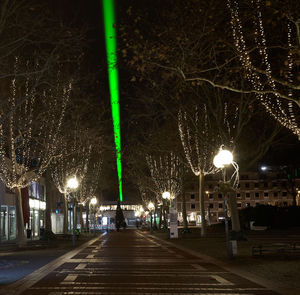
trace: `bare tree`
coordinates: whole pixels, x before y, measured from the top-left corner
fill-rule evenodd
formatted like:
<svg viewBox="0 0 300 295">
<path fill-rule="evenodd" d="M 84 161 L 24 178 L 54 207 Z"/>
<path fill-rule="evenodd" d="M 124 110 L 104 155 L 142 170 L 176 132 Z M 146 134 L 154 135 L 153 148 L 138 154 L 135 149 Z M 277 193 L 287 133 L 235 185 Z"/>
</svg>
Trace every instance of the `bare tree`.
<svg viewBox="0 0 300 295">
<path fill-rule="evenodd" d="M 16 75 L 9 81 L 10 85 L 6 94 L 9 98 L 7 104 L 1 105 L 1 116 L 9 114 L 8 119 L 1 122 L 0 127 L 0 135 L 1 139 L 0 146 L 1 154 L 0 175 L 1 179 L 7 187 L 13 190 L 17 193 L 18 200 L 17 205 L 17 220 L 18 234 L 17 239 L 20 246 L 26 242 L 24 228 L 21 194 L 21 188 L 27 187 L 32 181 L 36 181 L 45 171 L 48 166 L 53 159 L 58 156 L 56 143 L 61 127 L 67 102 L 69 98 L 72 84 L 58 83 L 56 88 L 48 89 L 40 89 L 34 87 L 35 81 L 18 76 L 20 69 L 20 60 L 16 57 L 15 66 L 15 71 Z M 28 91 L 29 87 L 33 90 L 31 95 Z M 25 95 L 25 103 L 19 104 L 23 99 Z M 25 68 L 29 66 L 27 62 Z M 15 111 L 10 112 L 11 108 Z"/>
<path fill-rule="evenodd" d="M 91 150 L 91 146 L 85 141 L 87 139 L 82 137 L 82 133 L 78 129 L 74 131 L 69 133 L 67 137 L 61 137 L 59 143 L 60 141 L 60 147 L 61 157 L 55 159 L 52 164 L 50 168 L 53 181 L 60 193 L 64 194 L 64 225 L 63 230 L 65 234 L 68 233 L 68 196 L 71 192 L 67 186 L 67 182 L 70 177 L 76 177 L 80 185 L 87 172 L 88 162 L 90 155 Z"/>
<path fill-rule="evenodd" d="M 203 105 L 201 109 L 196 108 L 193 117 L 188 115 L 184 110 L 180 110 L 178 116 L 178 127 L 182 143 L 186 157 L 191 169 L 195 175 L 199 177 L 199 199 L 201 219 L 201 235 L 206 236 L 206 226 L 204 202 L 204 176 L 208 174 L 212 174 L 216 172 L 216 169 L 213 164 L 213 158 L 221 140 L 219 135 L 216 130 L 209 121 L 206 105 Z"/>
<path fill-rule="evenodd" d="M 161 201 L 163 209 L 165 226 L 167 229 L 166 209 L 169 207 L 165 205 L 165 200 L 161 197 L 164 192 L 170 192 L 170 202 L 173 202 L 179 194 L 181 188 L 181 184 L 180 180 L 182 176 L 181 169 L 182 167 L 179 159 L 174 153 L 170 152 L 170 153 L 162 155 L 157 156 L 149 155 L 146 158 L 151 177 L 155 185 L 157 194 L 157 199 Z"/>
<path fill-rule="evenodd" d="M 300 15 L 296 15 L 297 19 L 292 16 L 291 11 L 283 16 L 283 12 L 277 11 L 281 19 L 281 23 L 285 27 L 285 37 L 286 46 L 274 49 L 268 48 L 268 43 L 266 35 L 266 21 L 263 17 L 263 3 L 259 0 L 251 1 L 250 8 L 250 12 L 247 17 L 251 16 L 251 20 L 254 28 L 254 34 L 250 35 L 245 32 L 245 23 L 239 9 L 239 2 L 244 2 L 235 0 L 234 1 L 228 0 L 227 2 L 231 15 L 231 24 L 233 33 L 234 43 L 239 55 L 239 58 L 245 71 L 246 79 L 249 83 L 256 94 L 257 98 L 265 108 L 267 112 L 281 124 L 289 129 L 300 138 L 300 131 L 298 118 L 300 105 L 299 92 L 300 86 L 297 80 L 298 60 L 300 56 Z M 254 44 L 254 50 L 248 49 L 249 44 Z M 278 72 L 278 60 L 283 62 Z M 280 55 L 285 55 L 285 59 L 279 58 Z M 273 57 L 277 53 L 277 60 Z M 281 51 L 279 56 L 278 50 Z"/>
</svg>

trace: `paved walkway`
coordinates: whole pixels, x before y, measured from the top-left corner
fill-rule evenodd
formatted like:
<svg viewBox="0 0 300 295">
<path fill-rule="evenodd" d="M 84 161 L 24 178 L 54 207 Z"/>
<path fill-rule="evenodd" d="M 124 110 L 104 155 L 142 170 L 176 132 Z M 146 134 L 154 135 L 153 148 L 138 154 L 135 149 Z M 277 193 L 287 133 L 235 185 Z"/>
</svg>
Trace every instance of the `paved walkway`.
<svg viewBox="0 0 300 295">
<path fill-rule="evenodd" d="M 144 234 L 134 230 L 125 230 L 127 231 L 109 233 L 87 243 L 50 263 L 21 280 L 13 284 L 1 294 L 45 295 L 43 294 L 55 295 L 76 294 L 80 295 L 99 294 L 163 294 L 167 295 L 176 294 L 199 294 L 238 295 L 242 294 L 265 295 L 275 295 L 276 293 L 207 261 L 182 250 L 153 238 L 148 234 Z"/>
</svg>

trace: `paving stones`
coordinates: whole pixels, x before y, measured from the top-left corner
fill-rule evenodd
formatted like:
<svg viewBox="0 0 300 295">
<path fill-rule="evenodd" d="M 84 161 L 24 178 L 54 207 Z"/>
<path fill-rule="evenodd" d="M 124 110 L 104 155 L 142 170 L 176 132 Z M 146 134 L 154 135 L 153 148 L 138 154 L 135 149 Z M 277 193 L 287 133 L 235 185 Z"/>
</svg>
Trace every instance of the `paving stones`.
<svg viewBox="0 0 300 295">
<path fill-rule="evenodd" d="M 137 230 L 128 230 L 110 233 L 80 248 L 71 255 L 65 255 L 48 269 L 44 267 L 39 277 L 36 281 L 32 275 L 30 283 L 19 284 L 18 288 L 10 293 L 15 295 L 19 294 L 28 295 L 64 295 L 121 294 L 125 295 L 132 294 L 163 294 L 167 295 L 178 294 L 240 295 L 244 294 L 261 295 L 275 295 L 276 293 L 246 279 L 225 270 L 218 266 L 169 245 L 163 244 L 147 235 L 143 235 Z"/>
</svg>

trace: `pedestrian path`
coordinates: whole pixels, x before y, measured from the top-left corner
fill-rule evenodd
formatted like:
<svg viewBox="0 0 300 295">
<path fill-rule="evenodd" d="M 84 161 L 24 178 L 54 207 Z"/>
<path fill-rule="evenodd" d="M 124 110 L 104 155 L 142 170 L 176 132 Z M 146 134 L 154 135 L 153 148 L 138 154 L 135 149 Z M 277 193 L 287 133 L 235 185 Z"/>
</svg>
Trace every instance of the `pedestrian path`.
<svg viewBox="0 0 300 295">
<path fill-rule="evenodd" d="M 56 295 L 125 294 L 162 294 L 169 295 L 173 294 L 234 295 L 250 294 L 255 295 L 275 295 L 276 293 L 207 261 L 169 244 L 162 243 L 148 234 L 144 234 L 135 230 L 126 230 L 122 232 L 112 232 L 92 241 L 78 249 L 70 252 L 51 264 L 47 265 L 37 273 L 19 283 L 14 285 L 14 289 L 4 294 L 45 295 L 43 294 Z"/>
</svg>

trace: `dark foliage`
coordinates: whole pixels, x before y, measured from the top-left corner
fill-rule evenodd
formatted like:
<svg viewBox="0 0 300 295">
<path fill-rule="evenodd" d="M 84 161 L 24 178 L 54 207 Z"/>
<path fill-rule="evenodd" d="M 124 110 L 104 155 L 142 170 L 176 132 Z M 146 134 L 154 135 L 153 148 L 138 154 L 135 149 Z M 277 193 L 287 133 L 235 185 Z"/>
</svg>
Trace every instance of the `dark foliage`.
<svg viewBox="0 0 300 295">
<path fill-rule="evenodd" d="M 284 228 L 296 226 L 300 226 L 300 221 L 299 217 L 300 213 L 300 207 L 298 206 L 281 207 L 268 205 L 260 205 L 255 207 L 248 207 L 240 210 L 240 218 L 241 226 L 245 228 L 249 228 L 250 221 L 255 221 L 254 225 L 261 226 L 267 226 L 270 228 Z"/>
</svg>

